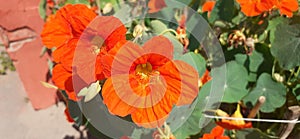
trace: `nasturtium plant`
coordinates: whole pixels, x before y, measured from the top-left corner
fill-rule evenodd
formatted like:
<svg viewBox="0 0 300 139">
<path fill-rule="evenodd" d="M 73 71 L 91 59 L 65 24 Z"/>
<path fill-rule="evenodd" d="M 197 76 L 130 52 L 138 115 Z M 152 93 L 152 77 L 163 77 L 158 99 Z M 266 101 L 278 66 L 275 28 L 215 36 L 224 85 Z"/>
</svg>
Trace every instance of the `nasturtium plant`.
<svg viewBox="0 0 300 139">
<path fill-rule="evenodd" d="M 138 0 L 68 0 L 64 1 L 52 0 L 41 0 L 38 11 L 45 22 L 41 35 L 41 39 L 45 47 L 42 54 L 48 54 L 52 56 L 48 60 L 49 72 L 48 77 L 52 79 L 54 85 L 40 81 L 47 87 L 55 88 L 62 94 L 66 107 L 65 114 L 68 121 L 78 126 L 84 126 L 95 138 L 129 138 L 182 139 L 186 138 L 197 139 L 220 138 L 226 139 L 285 138 L 275 132 L 287 133 L 293 136 L 300 131 L 300 128 L 294 128 L 292 132 L 286 131 L 279 123 L 289 119 L 283 117 L 288 107 L 300 104 L 300 24 L 298 0 L 266 0 L 260 1 L 238 0 Z"/>
</svg>

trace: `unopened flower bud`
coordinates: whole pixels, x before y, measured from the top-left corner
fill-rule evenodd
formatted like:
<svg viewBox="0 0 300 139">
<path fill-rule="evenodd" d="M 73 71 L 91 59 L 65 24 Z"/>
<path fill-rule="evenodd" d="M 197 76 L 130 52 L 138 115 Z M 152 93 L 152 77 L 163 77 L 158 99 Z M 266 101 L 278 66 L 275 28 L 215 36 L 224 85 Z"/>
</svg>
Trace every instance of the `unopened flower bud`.
<svg viewBox="0 0 300 139">
<path fill-rule="evenodd" d="M 145 29 L 144 28 L 142 25 L 138 24 L 139 25 L 136 25 L 133 32 L 133 36 L 136 37 L 141 37 Z"/>
<path fill-rule="evenodd" d="M 108 3 L 104 6 L 102 14 L 103 13 L 105 15 L 111 13 L 113 10 L 113 5 L 110 3 Z"/>
<path fill-rule="evenodd" d="M 274 79 L 278 82 L 283 82 L 284 80 L 284 76 L 282 76 L 278 73 L 274 73 L 273 76 Z"/>
</svg>

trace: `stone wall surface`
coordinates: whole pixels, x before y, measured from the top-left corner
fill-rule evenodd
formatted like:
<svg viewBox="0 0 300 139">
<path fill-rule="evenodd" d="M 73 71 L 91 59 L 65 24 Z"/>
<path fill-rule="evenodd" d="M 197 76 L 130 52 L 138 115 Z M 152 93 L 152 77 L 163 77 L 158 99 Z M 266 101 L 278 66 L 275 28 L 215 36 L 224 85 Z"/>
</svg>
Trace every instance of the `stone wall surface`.
<svg viewBox="0 0 300 139">
<path fill-rule="evenodd" d="M 41 40 L 40 35 L 39 35 L 42 30 L 44 22 L 39 15 L 38 8 L 40 0 L 0 0 L 0 43 L 5 46 L 7 51 L 14 62 L 14 64 L 22 82 L 28 97 L 34 109 L 41 109 L 49 107 L 56 103 L 57 98 L 56 94 L 56 90 L 47 88 L 41 85 L 40 81 L 47 81 L 47 77 L 48 67 L 47 61 L 49 57 L 47 54 L 41 57 L 40 55 L 43 47 Z M 0 93 L 4 93 L 1 89 Z"/>
</svg>

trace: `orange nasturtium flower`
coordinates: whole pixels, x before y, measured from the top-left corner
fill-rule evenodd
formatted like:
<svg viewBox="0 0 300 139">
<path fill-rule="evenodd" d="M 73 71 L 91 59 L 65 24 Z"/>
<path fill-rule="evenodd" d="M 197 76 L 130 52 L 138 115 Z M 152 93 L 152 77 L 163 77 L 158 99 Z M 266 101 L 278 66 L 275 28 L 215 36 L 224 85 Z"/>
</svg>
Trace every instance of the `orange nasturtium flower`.
<svg viewBox="0 0 300 139">
<path fill-rule="evenodd" d="M 202 6 L 202 12 L 208 12 L 207 15 L 209 18 L 210 16 L 210 14 L 214 7 L 216 2 L 214 1 L 206 1 Z"/>
<path fill-rule="evenodd" d="M 213 128 L 210 134 L 204 134 L 202 138 L 199 139 L 231 139 L 227 136 L 223 136 L 224 132 L 224 128 L 223 128 L 220 126 L 215 126 L 217 127 Z"/>
<path fill-rule="evenodd" d="M 246 122 L 243 120 L 238 120 L 240 119 L 235 120 L 221 119 L 222 120 L 217 120 L 216 123 L 217 124 L 222 127 L 229 130 L 238 129 L 248 128 L 252 128 L 252 123 L 250 122 Z M 236 118 L 243 118 L 243 117 L 240 111 L 240 106 L 238 103 L 236 111 L 229 117 Z M 226 113 L 220 110 L 219 109 L 221 115 L 218 116 L 222 116 L 228 117 L 230 116 Z M 218 115 L 218 111 L 217 114 Z"/>
<path fill-rule="evenodd" d="M 111 77 L 106 80 L 102 89 L 103 100 L 111 114 L 117 115 L 123 117 L 131 114 L 132 119 L 137 125 L 150 128 L 160 127 L 167 118 L 172 109 L 173 105 L 184 105 L 191 104 L 198 92 L 198 88 L 197 84 L 198 80 L 197 71 L 191 66 L 181 61 L 176 60 L 172 60 L 173 56 L 173 45 L 168 39 L 162 36 L 157 36 L 146 42 L 142 48 L 133 42 L 128 41 L 120 48 L 114 57 L 113 63 L 111 69 Z"/>
<path fill-rule="evenodd" d="M 53 18 L 44 25 L 44 28 L 41 34 L 42 40 L 45 46 L 50 49 L 54 47 L 58 48 L 64 46 L 65 43 L 72 38 L 76 37 L 79 38 L 81 34 L 85 29 L 88 24 L 96 17 L 96 14 L 90 9 L 86 6 L 82 4 L 80 4 L 72 5 L 68 4 L 57 11 L 54 18 Z"/>
<path fill-rule="evenodd" d="M 44 28 L 41 34 L 42 40 L 45 46 L 50 49 L 52 48 L 56 48 L 52 54 L 55 62 L 57 63 L 53 69 L 52 74 L 52 79 L 56 86 L 61 89 L 66 91 L 69 99 L 76 101 L 78 100 L 74 91 L 73 82 L 74 74 L 72 74 L 74 65 L 78 67 L 83 66 L 78 64 L 80 60 L 85 62 L 87 68 L 93 68 L 96 76 L 95 78 L 99 80 L 104 79 L 103 71 L 101 65 L 101 57 L 107 53 L 118 41 L 127 39 L 125 38 L 126 28 L 117 18 L 110 16 L 104 16 L 96 17 L 95 13 L 85 5 L 81 4 L 77 4 L 75 5 L 67 5 L 58 10 L 54 17 L 49 20 L 44 26 Z M 77 51 L 85 52 L 85 54 L 80 53 Z M 74 62 L 75 56 L 77 61 Z M 81 55 L 82 59 L 79 58 Z"/>
<path fill-rule="evenodd" d="M 285 15 L 289 17 L 292 17 L 294 12 L 298 10 L 298 1 L 296 0 L 237 0 L 241 7 L 241 11 L 247 16 L 255 16 L 259 15 L 264 12 L 270 11 L 273 9 L 279 9 L 279 11 L 281 15 Z"/>
<path fill-rule="evenodd" d="M 236 1 L 240 4 L 241 8 L 241 11 L 247 16 L 255 16 L 259 15 L 264 12 L 268 11 L 272 9 L 274 5 L 274 0 L 238 0 Z"/>
</svg>

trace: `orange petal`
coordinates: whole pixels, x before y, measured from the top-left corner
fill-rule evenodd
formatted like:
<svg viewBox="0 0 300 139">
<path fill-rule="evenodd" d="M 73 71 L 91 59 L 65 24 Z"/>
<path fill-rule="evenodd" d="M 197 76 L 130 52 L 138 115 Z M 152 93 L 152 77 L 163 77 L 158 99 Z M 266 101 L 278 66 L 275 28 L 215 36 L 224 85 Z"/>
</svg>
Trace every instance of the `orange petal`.
<svg viewBox="0 0 300 139">
<path fill-rule="evenodd" d="M 204 134 L 202 138 L 200 139 L 215 139 L 215 136 L 210 134 Z"/>
<path fill-rule="evenodd" d="M 62 57 L 60 59 L 61 63 L 65 68 L 66 70 L 71 71 L 72 71 L 73 64 L 73 60 L 75 51 L 77 44 L 78 40 L 76 39 L 72 39 L 66 44 L 68 45 L 62 47 L 66 47 L 62 50 L 65 50 L 61 53 Z M 54 53 L 56 53 L 55 50 Z M 56 55 L 58 55 L 57 53 Z"/>
<path fill-rule="evenodd" d="M 171 61 L 169 61 L 163 66 L 158 69 L 159 72 L 163 77 L 167 84 L 167 90 L 168 92 L 166 94 L 168 98 L 169 96 L 169 100 L 172 104 L 176 104 L 182 92 L 181 88 L 182 82 L 181 77 L 179 71 L 176 67 L 174 63 Z"/>
<path fill-rule="evenodd" d="M 173 106 L 171 102 L 169 101 L 167 97 L 164 97 L 159 103 L 152 107 L 148 108 L 140 108 L 133 112 L 131 116 L 133 121 L 138 125 L 141 126 L 148 128 L 154 128 L 162 126 L 165 121 L 168 117 L 169 113 L 170 113 Z"/>
<path fill-rule="evenodd" d="M 103 68 L 102 64 L 103 65 L 101 61 L 102 58 L 99 54 L 96 59 L 95 67 L 95 71 L 96 79 L 99 80 L 105 79 L 105 77 Z"/>
<path fill-rule="evenodd" d="M 232 130 L 233 129 L 237 129 L 250 128 L 252 127 L 252 123 L 250 122 L 246 122 L 243 120 L 233 120 L 221 119 L 221 121 L 217 121 L 216 123 L 226 129 Z M 231 115 L 231 117 L 236 118 L 243 118 L 243 116 L 240 111 L 240 106 L 238 103 L 236 111 Z"/>
<path fill-rule="evenodd" d="M 248 4 L 241 5 L 241 11 L 247 16 L 256 16 L 262 13 L 262 11 L 261 11 L 257 8 L 255 3 L 246 3 Z"/>
<path fill-rule="evenodd" d="M 108 61 L 108 66 L 104 66 L 110 68 L 109 64 L 112 63 L 111 69 L 104 69 L 108 71 L 111 70 L 111 72 L 112 76 L 118 74 L 126 74 L 131 73 L 135 71 L 135 66 L 139 64 L 143 64 L 147 62 L 147 58 L 145 57 L 145 53 L 143 49 L 143 48 L 132 42 L 128 41 L 117 51 L 114 52 L 117 52 L 115 56 L 114 54 L 113 63 L 111 60 L 112 60 L 111 57 L 109 62 Z M 105 63 L 105 61 L 102 62 Z"/>
<path fill-rule="evenodd" d="M 224 120 L 216 122 L 216 124 L 226 129 L 230 130 L 237 129 L 252 128 L 252 123 L 250 122 L 248 122 L 242 125 L 239 125 L 233 124 L 231 120 Z"/>
<path fill-rule="evenodd" d="M 126 103 L 122 100 L 120 98 L 116 92 L 114 88 L 115 88 L 115 83 L 114 85 L 111 78 L 108 78 L 105 82 L 105 83 L 102 90 L 103 101 L 106 105 L 111 113 L 115 115 L 122 116 L 122 117 L 126 116 L 131 113 L 134 109 L 134 108 Z M 123 84 L 117 84 L 120 85 L 125 85 Z"/>
<path fill-rule="evenodd" d="M 209 74 L 211 73 L 207 70 L 206 70 L 204 74 L 204 76 L 203 74 L 200 80 L 202 84 L 204 84 L 210 80 L 211 80 L 211 78 Z"/>
<path fill-rule="evenodd" d="M 49 21 L 45 23 L 44 27 L 41 33 L 41 36 L 43 43 L 46 47 L 50 49 L 54 47 L 58 47 L 57 48 L 64 44 L 68 40 L 72 37 L 72 34 L 71 29 L 69 26 L 61 16 L 57 15 L 56 15 L 54 19 L 50 19 Z"/>
<path fill-rule="evenodd" d="M 165 80 L 167 84 L 167 90 L 171 92 L 173 92 L 167 97 L 173 98 L 171 102 L 177 105 L 177 106 L 191 104 L 196 97 L 198 93 L 198 74 L 196 70 L 191 66 L 181 61 L 170 61 L 163 66 L 158 69 L 158 70 Z"/>
<path fill-rule="evenodd" d="M 111 76 L 111 71 L 113 62 L 115 55 L 119 52 L 120 48 L 124 46 L 128 41 L 124 40 L 119 41 L 112 49 L 111 49 L 106 53 L 108 54 L 102 54 L 98 56 L 100 61 L 99 63 L 97 60 L 96 67 L 96 74 L 99 74 L 101 69 L 101 72 L 103 72 L 104 76 L 107 78 Z"/>
<path fill-rule="evenodd" d="M 297 11 L 298 9 L 298 4 L 297 0 L 283 0 L 276 6 L 279 8 L 280 14 L 287 15 L 285 16 L 291 17 L 293 16 L 293 12 Z"/>
<path fill-rule="evenodd" d="M 207 1 L 203 4 L 202 8 L 202 12 L 211 12 L 213 9 L 216 2 L 214 1 Z"/>
<path fill-rule="evenodd" d="M 60 63 L 61 62 L 61 58 L 63 57 L 65 50 L 67 46 L 67 43 L 64 44 L 60 47 L 56 48 L 55 51 L 52 52 L 53 61 L 56 63 Z"/>
<path fill-rule="evenodd" d="M 227 136 L 223 136 L 219 138 L 217 139 L 231 139 Z"/>
<path fill-rule="evenodd" d="M 293 16 L 293 12 L 286 8 L 282 7 L 279 9 L 281 15 L 286 15 L 288 17 L 292 17 Z"/>
<path fill-rule="evenodd" d="M 151 0 L 148 2 L 149 12 L 150 13 L 154 13 L 159 11 L 163 8 L 167 6 L 164 0 Z"/>
<path fill-rule="evenodd" d="M 224 128 L 221 127 L 221 126 L 217 126 L 212 129 L 210 134 L 204 134 L 202 139 L 231 139 L 227 136 L 223 136 L 224 132 Z"/>
<path fill-rule="evenodd" d="M 243 4 L 251 2 L 252 1 L 246 0 L 236 0 L 239 4 L 243 5 Z"/>
<path fill-rule="evenodd" d="M 52 73 L 52 79 L 55 85 L 59 88 L 63 90 L 65 90 L 65 88 L 66 90 L 65 83 L 67 80 L 67 79 L 71 78 L 72 74 L 72 73 L 67 71 L 63 66 L 64 65 L 58 64 L 54 66 Z"/>
<path fill-rule="evenodd" d="M 79 37 L 86 28 L 91 21 L 97 16 L 96 13 L 85 5 L 83 4 L 76 4 L 74 5 L 68 5 L 64 6 L 61 10 L 59 10 L 61 13 L 66 19 L 70 25 L 71 25 L 72 29 L 73 36 L 78 37 Z"/>
<path fill-rule="evenodd" d="M 261 1 L 257 1 L 256 6 L 258 10 L 262 12 L 269 11 L 273 8 L 275 4 L 276 4 L 274 0 L 259 0 Z"/>
<path fill-rule="evenodd" d="M 216 127 L 212 129 L 211 133 L 216 136 L 219 136 L 217 137 L 223 136 L 224 132 L 224 128 L 223 128 L 220 126 L 216 126 Z"/>
<path fill-rule="evenodd" d="M 80 78 L 86 83 L 88 84 L 92 82 L 96 79 L 101 80 L 105 78 L 104 73 L 104 66 L 102 62 L 106 62 L 107 61 L 101 59 L 107 54 L 110 49 L 114 48 L 119 41 L 125 41 L 125 35 L 127 31 L 125 27 L 119 19 L 112 16 L 98 16 L 89 24 L 87 28 L 78 42 L 73 61 L 73 66 L 76 67 L 75 71 Z M 99 42 L 94 43 L 93 40 L 96 38 Z M 107 63 L 111 64 L 111 60 Z M 108 77 L 110 76 L 105 76 Z"/>
<path fill-rule="evenodd" d="M 72 73 L 66 70 L 61 64 L 58 64 L 54 66 L 52 73 L 52 79 L 55 85 L 59 88 L 66 91 L 67 94 L 69 99 L 76 101 L 78 100 L 74 91 L 73 86 L 72 77 Z"/>
<path fill-rule="evenodd" d="M 44 44 L 47 48 L 59 47 L 65 43 L 71 38 L 73 37 L 77 37 L 79 38 L 81 34 L 85 29 L 90 22 L 96 17 L 96 14 L 90 9 L 85 5 L 81 4 L 78 4 L 74 5 L 67 5 L 57 11 L 55 17 L 44 25 L 44 28 L 41 34 L 42 40 Z"/>
<path fill-rule="evenodd" d="M 199 91 L 198 85 L 198 81 L 199 79 L 197 70 L 188 64 L 182 61 L 177 60 L 173 61 L 180 74 L 181 78 L 181 90 L 180 97 L 176 105 L 178 106 L 181 105 L 187 105 L 192 103 L 197 96 Z"/>
<path fill-rule="evenodd" d="M 95 67 L 97 60 L 97 53 L 95 53 L 95 49 L 93 49 L 91 44 L 88 40 L 82 39 L 80 39 L 77 43 L 77 45 L 74 51 L 74 54 L 72 62 L 72 67 L 73 74 L 76 74 L 77 78 L 75 83 L 74 81 L 74 86 L 78 89 L 74 89 L 77 91 L 75 92 L 79 92 L 81 88 L 77 88 L 77 86 L 84 86 L 84 84 L 89 84 L 95 81 L 97 76 L 95 73 L 96 69 Z M 70 61 L 72 59 L 69 59 L 69 63 Z"/>
<path fill-rule="evenodd" d="M 90 31 L 85 33 L 85 34 L 91 32 L 97 33 L 104 41 L 105 39 L 105 44 L 104 44 L 107 50 L 108 51 L 114 47 L 117 43 L 117 42 L 122 40 L 126 40 L 126 36 L 125 35 L 127 31 L 127 30 L 123 23 L 117 18 L 113 16 L 97 16 L 88 26 L 86 31 Z"/>
<path fill-rule="evenodd" d="M 167 97 L 170 99 L 172 98 L 170 94 L 172 94 L 172 92 L 167 92 L 166 84 L 165 82 L 160 75 L 147 78 L 141 78 L 140 76 L 133 74 L 128 74 L 130 75 L 123 74 L 125 75 L 114 75 L 110 77 L 113 87 L 114 91 L 117 95 L 119 99 L 120 99 L 127 104 L 133 107 L 138 108 L 147 108 L 151 107 L 155 105 L 161 101 L 163 97 Z M 173 101 L 169 100 L 171 102 L 176 104 L 176 100 Z M 168 94 L 167 96 L 165 95 Z"/>
<path fill-rule="evenodd" d="M 144 44 L 143 48 L 145 51 L 145 52 L 149 54 L 148 62 L 150 62 L 154 70 L 155 69 L 163 65 L 167 62 L 173 59 L 173 54 L 174 48 L 170 40 L 165 37 L 161 36 L 155 36 L 149 40 Z"/>
</svg>

